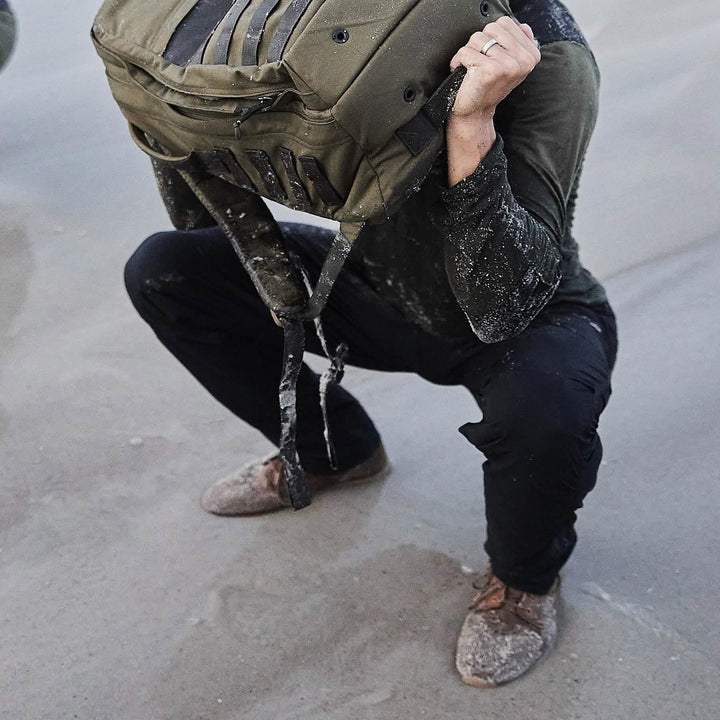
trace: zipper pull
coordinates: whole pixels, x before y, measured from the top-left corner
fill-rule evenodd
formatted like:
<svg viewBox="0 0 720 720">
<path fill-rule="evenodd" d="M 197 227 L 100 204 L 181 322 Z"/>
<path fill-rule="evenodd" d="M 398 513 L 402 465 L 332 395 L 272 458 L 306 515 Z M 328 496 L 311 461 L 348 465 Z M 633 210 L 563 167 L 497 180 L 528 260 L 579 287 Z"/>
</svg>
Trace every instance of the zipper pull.
<svg viewBox="0 0 720 720">
<path fill-rule="evenodd" d="M 242 109 L 237 112 L 238 117 L 234 123 L 234 130 L 235 138 L 239 140 L 239 135 L 241 126 L 244 122 L 257 113 L 262 112 L 268 109 L 279 99 L 279 95 L 270 96 L 260 97 L 255 105 Z"/>
</svg>

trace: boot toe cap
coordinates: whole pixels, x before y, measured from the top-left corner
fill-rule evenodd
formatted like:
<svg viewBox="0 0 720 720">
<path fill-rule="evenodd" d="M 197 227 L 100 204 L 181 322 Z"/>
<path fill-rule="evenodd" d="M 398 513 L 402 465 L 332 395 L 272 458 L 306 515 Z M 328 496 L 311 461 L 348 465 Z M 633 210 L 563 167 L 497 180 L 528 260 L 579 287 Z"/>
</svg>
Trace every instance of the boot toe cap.
<svg viewBox="0 0 720 720">
<path fill-rule="evenodd" d="M 226 516 L 255 514 L 279 509 L 286 506 L 278 492 L 255 481 L 262 471 L 262 464 L 257 464 L 235 475 L 219 480 L 205 489 L 201 496 L 200 501 L 202 509 L 211 514 Z"/>
<path fill-rule="evenodd" d="M 456 667 L 464 683 L 477 687 L 494 687 L 510 681 L 525 673 L 539 661 L 551 644 L 548 638 L 529 626 L 508 628 L 501 619 L 483 614 L 470 613 L 466 618 L 458 640 L 456 658 Z"/>
</svg>

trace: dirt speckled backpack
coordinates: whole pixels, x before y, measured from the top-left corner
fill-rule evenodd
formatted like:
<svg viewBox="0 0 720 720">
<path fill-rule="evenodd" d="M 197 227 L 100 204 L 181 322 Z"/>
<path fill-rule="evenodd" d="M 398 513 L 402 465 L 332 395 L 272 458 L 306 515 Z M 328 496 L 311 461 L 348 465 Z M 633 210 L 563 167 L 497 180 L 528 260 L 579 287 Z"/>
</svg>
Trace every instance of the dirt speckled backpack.
<svg viewBox="0 0 720 720">
<path fill-rule="evenodd" d="M 284 377 L 280 387 L 283 434 L 281 449 L 293 506 L 299 508 L 310 503 L 294 444 L 294 385 L 303 355 L 303 321 L 318 317 L 352 244 L 365 223 L 381 221 L 421 185 L 444 141 L 444 125 L 464 72 L 448 75 L 449 60 L 473 32 L 511 11 L 507 0 L 158 0 L 106 0 L 93 23 L 92 38 L 106 68 L 111 90 L 128 122 L 133 140 L 160 166 L 177 172 L 228 236 L 264 301 L 284 328 L 286 340 Z M 280 230 L 258 195 L 341 223 L 316 287 L 309 293 L 285 250 Z"/>
</svg>

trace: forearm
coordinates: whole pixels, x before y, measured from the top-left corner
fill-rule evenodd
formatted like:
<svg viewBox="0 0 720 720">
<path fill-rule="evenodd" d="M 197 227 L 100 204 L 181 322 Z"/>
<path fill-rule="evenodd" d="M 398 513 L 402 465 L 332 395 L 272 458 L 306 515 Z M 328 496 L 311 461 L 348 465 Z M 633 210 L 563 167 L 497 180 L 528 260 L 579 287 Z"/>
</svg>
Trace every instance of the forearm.
<svg viewBox="0 0 720 720">
<path fill-rule="evenodd" d="M 560 255 L 557 243 L 550 230 L 517 203 L 507 179 L 507 162 L 502 149 L 502 140 L 498 139 L 484 154 L 481 162 L 463 179 L 459 177 L 443 195 L 448 213 L 445 224 L 445 258 L 447 274 L 457 300 L 475 333 L 483 342 L 495 342 L 515 335 L 522 331 L 549 300 L 560 280 Z M 452 147 L 448 137 L 448 153 Z M 456 151 L 463 145 L 455 145 Z"/>
<path fill-rule="evenodd" d="M 447 123 L 446 134 L 448 169 L 448 185 L 452 187 L 475 171 L 478 166 L 485 158 L 496 140 L 496 133 L 492 113 L 487 113 L 481 116 L 468 118 L 458 117 L 451 113 Z"/>
</svg>

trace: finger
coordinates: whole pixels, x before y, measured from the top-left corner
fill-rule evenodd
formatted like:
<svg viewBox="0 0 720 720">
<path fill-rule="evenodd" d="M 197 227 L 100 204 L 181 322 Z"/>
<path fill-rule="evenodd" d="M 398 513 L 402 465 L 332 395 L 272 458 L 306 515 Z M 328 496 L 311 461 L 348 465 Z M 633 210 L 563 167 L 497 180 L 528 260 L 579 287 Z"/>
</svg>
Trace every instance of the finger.
<svg viewBox="0 0 720 720">
<path fill-rule="evenodd" d="M 477 32 L 472 35 L 467 44 L 467 46 L 489 57 L 493 57 L 492 53 L 502 52 L 499 41 L 495 40 L 497 44 L 493 44 L 487 51 L 483 53 L 483 49 L 491 40 L 496 39 L 482 32 Z"/>
<path fill-rule="evenodd" d="M 537 46 L 537 41 L 530 25 L 526 23 L 521 23 L 520 27 L 529 39 Z"/>
<path fill-rule="evenodd" d="M 521 23 L 519 27 L 531 43 L 530 51 L 536 58 L 539 61 L 541 57 L 540 48 L 539 42 L 535 36 L 531 26 L 526 23 Z"/>
<path fill-rule="evenodd" d="M 508 17 L 503 17 L 497 21 L 489 24 L 484 28 L 483 32 L 490 37 L 497 40 L 509 53 L 515 53 L 519 50 L 525 49 L 525 44 L 528 40 L 524 33 L 520 30 L 512 19 Z"/>
<path fill-rule="evenodd" d="M 451 61 L 450 67 L 452 72 L 461 66 L 468 68 L 476 67 L 488 62 L 488 58 L 478 50 L 467 45 L 458 51 Z"/>
<path fill-rule="evenodd" d="M 530 26 L 525 23 L 521 24 L 514 17 L 506 16 L 501 18 L 497 21 L 519 44 L 522 47 L 535 56 L 539 61 L 539 56 L 537 52 L 539 45 Z"/>
<path fill-rule="evenodd" d="M 519 61 L 525 55 L 529 55 L 532 59 L 533 63 L 537 63 L 540 59 L 538 48 L 534 41 L 529 38 L 521 27 L 511 18 L 506 16 L 491 24 L 485 27 L 483 32 L 497 40 L 510 55 Z"/>
<path fill-rule="evenodd" d="M 523 35 L 535 45 L 535 39 L 534 34 L 530 25 L 526 23 L 521 23 L 513 16 L 503 16 L 496 21 L 499 23 L 505 28 L 521 43 L 525 42 Z"/>
</svg>

